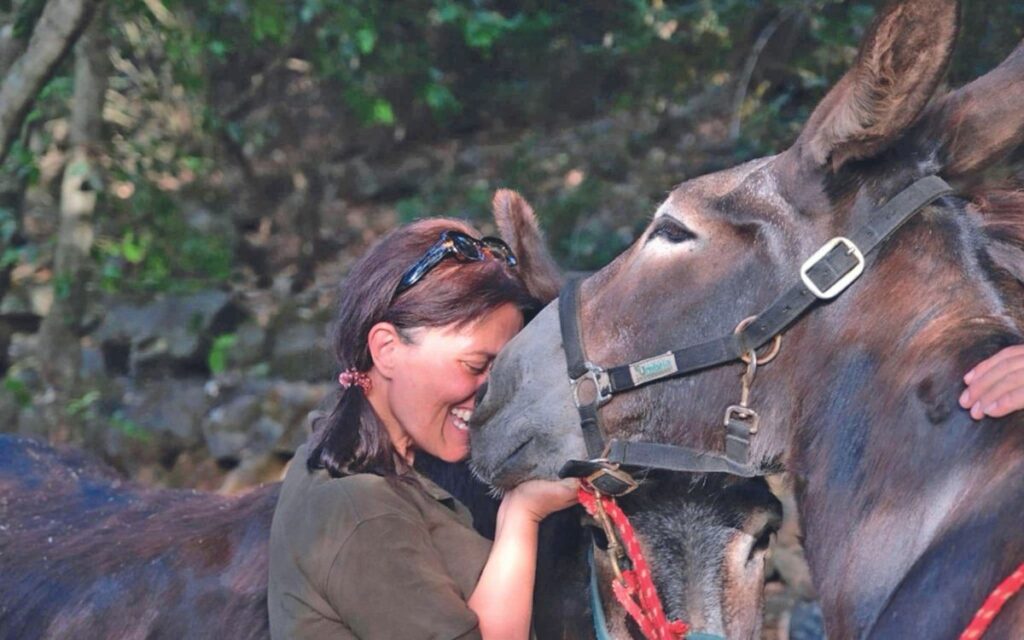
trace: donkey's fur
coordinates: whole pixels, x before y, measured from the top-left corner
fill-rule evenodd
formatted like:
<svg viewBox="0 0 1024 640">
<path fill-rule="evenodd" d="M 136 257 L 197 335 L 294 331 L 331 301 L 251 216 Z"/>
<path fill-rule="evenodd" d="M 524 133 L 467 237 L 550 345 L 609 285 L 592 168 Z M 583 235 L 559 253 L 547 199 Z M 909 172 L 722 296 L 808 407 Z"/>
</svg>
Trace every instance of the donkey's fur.
<svg viewBox="0 0 1024 640">
<path fill-rule="evenodd" d="M 30 439 L 0 435 L 0 571 L 0 638 L 11 639 L 92 637 L 101 638 L 267 638 L 266 594 L 268 533 L 279 485 L 267 486 L 235 498 L 202 492 L 146 489 L 120 480 L 113 471 L 73 450 L 57 450 Z"/>
</svg>

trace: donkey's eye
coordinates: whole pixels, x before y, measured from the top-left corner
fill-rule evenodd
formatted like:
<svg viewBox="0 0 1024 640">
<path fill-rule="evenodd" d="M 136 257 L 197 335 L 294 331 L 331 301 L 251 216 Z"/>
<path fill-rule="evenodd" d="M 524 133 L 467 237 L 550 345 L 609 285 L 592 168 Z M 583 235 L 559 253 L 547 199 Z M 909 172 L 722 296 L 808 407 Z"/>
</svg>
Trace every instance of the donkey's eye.
<svg viewBox="0 0 1024 640">
<path fill-rule="evenodd" d="M 680 222 L 668 216 L 663 216 L 659 218 L 649 236 L 649 240 L 655 238 L 662 238 L 672 243 L 681 243 L 687 241 L 696 239 L 696 235 Z"/>
</svg>

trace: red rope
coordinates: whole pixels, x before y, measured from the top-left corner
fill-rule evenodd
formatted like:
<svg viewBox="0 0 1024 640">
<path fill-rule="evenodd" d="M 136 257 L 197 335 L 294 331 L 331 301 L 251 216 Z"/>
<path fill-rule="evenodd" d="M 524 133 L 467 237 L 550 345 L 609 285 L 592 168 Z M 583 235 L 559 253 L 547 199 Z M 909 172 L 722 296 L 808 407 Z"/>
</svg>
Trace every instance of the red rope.
<svg viewBox="0 0 1024 640">
<path fill-rule="evenodd" d="M 668 621 L 652 578 L 649 566 L 641 550 L 632 525 L 613 498 L 601 495 L 599 499 L 604 511 L 611 520 L 630 560 L 633 568 L 622 572 L 623 581 L 613 581 L 613 591 L 619 602 L 638 625 L 647 640 L 682 640 L 689 628 L 683 621 Z M 580 501 L 590 515 L 597 518 L 597 496 L 582 486 L 579 490 Z"/>
<path fill-rule="evenodd" d="M 976 640 L 983 635 L 995 617 L 1010 598 L 1024 587 L 1024 563 L 1021 563 L 1012 574 L 1001 583 L 988 597 L 982 606 L 975 615 L 971 622 L 961 635 L 959 640 Z"/>
</svg>

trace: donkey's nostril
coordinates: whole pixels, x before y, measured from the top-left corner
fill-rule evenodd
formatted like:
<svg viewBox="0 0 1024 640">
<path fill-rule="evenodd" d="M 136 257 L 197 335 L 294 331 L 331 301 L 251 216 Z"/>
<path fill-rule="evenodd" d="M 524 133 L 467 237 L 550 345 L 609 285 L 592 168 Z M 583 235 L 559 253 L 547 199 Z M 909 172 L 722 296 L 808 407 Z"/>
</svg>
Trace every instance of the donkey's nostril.
<svg viewBox="0 0 1024 640">
<path fill-rule="evenodd" d="M 486 381 L 477 389 L 475 396 L 474 402 L 474 406 L 476 407 L 480 406 L 482 402 L 487 391 L 488 385 Z"/>
<path fill-rule="evenodd" d="M 754 542 L 749 551 L 748 561 L 749 561 L 762 554 L 768 550 L 772 542 L 775 531 L 775 529 L 767 527 L 755 537 Z"/>
</svg>

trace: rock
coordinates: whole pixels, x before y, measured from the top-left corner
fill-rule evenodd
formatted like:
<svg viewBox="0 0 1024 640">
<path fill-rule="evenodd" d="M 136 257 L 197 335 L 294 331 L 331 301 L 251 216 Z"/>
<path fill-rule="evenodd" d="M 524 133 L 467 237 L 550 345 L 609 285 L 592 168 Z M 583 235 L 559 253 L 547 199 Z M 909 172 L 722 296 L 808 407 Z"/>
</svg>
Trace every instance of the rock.
<svg viewBox="0 0 1024 640">
<path fill-rule="evenodd" d="M 312 384 L 297 382 L 245 380 L 234 388 L 219 388 L 218 403 L 202 421 L 202 432 L 211 455 L 226 466 L 246 464 L 253 459 L 268 455 L 290 454 L 305 441 L 309 433 L 308 414 L 322 403 L 332 386 L 328 384 Z"/>
<path fill-rule="evenodd" d="M 214 338 L 219 335 L 233 332 L 247 314 L 227 293 L 219 291 L 205 291 L 196 294 L 179 296 L 164 296 L 144 305 L 118 301 L 113 304 L 95 335 L 95 340 L 101 345 L 108 371 L 138 375 L 186 371 L 207 372 L 206 356 Z"/>
<path fill-rule="evenodd" d="M 210 401 L 204 390 L 205 379 L 200 378 L 149 380 L 142 385 L 129 389 L 124 395 L 124 405 L 105 414 L 110 416 L 102 419 L 100 439 L 105 457 L 117 461 L 119 466 L 130 470 L 145 462 L 159 462 L 169 469 L 180 452 L 200 448 L 204 443 L 201 428 L 201 422 L 210 405 Z"/>
<path fill-rule="evenodd" d="M 234 343 L 229 350 L 227 356 L 227 364 L 229 368 L 243 368 L 255 365 L 263 361 L 267 354 L 267 331 L 255 321 L 246 321 L 234 333 L 235 338 Z"/>
<path fill-rule="evenodd" d="M 240 460 L 249 452 L 267 450 L 283 431 L 283 427 L 278 424 L 261 420 L 262 393 L 258 390 L 250 387 L 219 404 L 202 419 L 202 431 L 207 447 L 215 460 Z"/>
<path fill-rule="evenodd" d="M 326 404 L 334 401 L 331 392 L 336 386 L 332 383 L 310 384 L 281 382 L 273 386 L 264 403 L 264 412 L 284 426 L 284 430 L 274 445 L 274 451 L 282 453 L 291 453 L 306 441 L 311 430 L 310 417 L 311 413 Z"/>
<path fill-rule="evenodd" d="M 428 155 L 411 155 L 394 160 L 376 161 L 371 164 L 363 157 L 358 157 L 346 163 L 341 170 L 340 185 L 344 193 L 366 200 L 393 198 L 417 192 L 421 189 L 421 185 L 432 177 L 436 170 L 436 162 Z"/>
<path fill-rule="evenodd" d="M 333 359 L 329 354 L 329 347 L 326 336 L 327 312 L 305 319 L 293 310 L 281 314 L 272 321 L 271 342 L 269 361 L 269 374 L 273 377 L 278 377 L 293 381 L 320 382 L 331 379 L 334 373 Z"/>
</svg>

